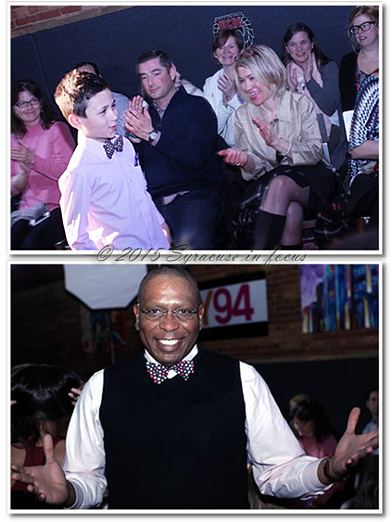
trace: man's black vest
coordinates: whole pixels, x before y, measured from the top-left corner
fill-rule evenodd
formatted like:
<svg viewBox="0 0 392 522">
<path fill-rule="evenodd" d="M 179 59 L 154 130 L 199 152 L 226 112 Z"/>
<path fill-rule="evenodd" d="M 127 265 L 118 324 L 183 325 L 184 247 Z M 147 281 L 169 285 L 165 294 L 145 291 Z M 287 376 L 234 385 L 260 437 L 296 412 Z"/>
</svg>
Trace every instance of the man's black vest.
<svg viewBox="0 0 392 522">
<path fill-rule="evenodd" d="M 106 457 L 106 472 L 109 494 L 109 509 L 247 509 L 247 468 L 245 422 L 245 408 L 238 361 L 208 352 L 200 351 L 195 359 L 195 371 L 186 382 L 179 376 L 156 385 L 146 371 L 144 355 L 138 354 L 106 369 L 104 375 L 104 385 L 100 416 L 103 429 Z"/>
</svg>

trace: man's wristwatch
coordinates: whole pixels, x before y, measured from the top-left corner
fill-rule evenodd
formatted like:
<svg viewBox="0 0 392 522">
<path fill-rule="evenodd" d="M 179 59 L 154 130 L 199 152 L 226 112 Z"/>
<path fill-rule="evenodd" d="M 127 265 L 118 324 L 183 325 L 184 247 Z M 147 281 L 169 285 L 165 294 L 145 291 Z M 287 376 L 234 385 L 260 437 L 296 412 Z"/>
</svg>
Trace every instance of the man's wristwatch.
<svg viewBox="0 0 392 522">
<path fill-rule="evenodd" d="M 154 128 L 148 135 L 148 143 L 152 144 L 156 139 L 158 136 L 158 130 L 157 132 Z"/>
</svg>

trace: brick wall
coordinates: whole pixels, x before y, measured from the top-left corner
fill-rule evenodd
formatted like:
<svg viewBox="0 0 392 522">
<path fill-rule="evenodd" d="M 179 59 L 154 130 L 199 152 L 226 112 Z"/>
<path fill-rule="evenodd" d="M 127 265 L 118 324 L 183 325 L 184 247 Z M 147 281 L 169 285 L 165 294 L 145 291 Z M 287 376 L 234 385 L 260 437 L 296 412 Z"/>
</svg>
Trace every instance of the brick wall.
<svg viewBox="0 0 392 522">
<path fill-rule="evenodd" d="M 346 331 L 313 333 L 302 333 L 301 297 L 300 292 L 300 265 L 272 265 L 265 267 L 267 284 L 268 314 L 268 324 L 269 334 L 265 337 L 243 339 L 239 342 L 235 340 L 224 340 L 206 343 L 206 347 L 210 347 L 216 351 L 254 363 L 265 361 L 271 362 L 309 360 L 320 360 L 359 357 L 373 357 L 378 355 L 378 329 L 354 329 Z M 199 282 L 237 274 L 240 267 L 231 265 L 224 265 L 212 267 L 205 265 L 194 266 L 192 271 Z M 243 273 L 259 271 L 260 267 L 253 265 L 247 265 L 240 268 Z"/>
<path fill-rule="evenodd" d="M 307 334 L 302 333 L 300 293 L 299 265 L 277 266 L 266 267 L 267 294 L 268 298 L 269 332 L 268 336 L 236 340 L 231 339 L 204 343 L 205 348 L 230 355 L 252 363 L 288 361 L 318 361 L 345 358 L 378 357 L 378 329 L 362 329 L 338 332 L 330 332 Z M 73 296 L 66 292 L 60 274 L 57 281 L 12 293 L 11 306 L 11 348 L 12 364 L 19 364 L 25 362 L 43 362 L 66 365 L 87 373 L 94 371 L 110 364 L 110 354 L 106 352 L 91 354 L 83 352 L 81 345 L 81 309 L 83 305 Z M 245 273 L 260 271 L 260 267 L 253 265 L 242 266 L 236 265 L 192 265 L 191 270 L 199 282 Z M 117 348 L 118 359 L 141 349 L 140 341 L 134 327 L 132 308 L 128 307 L 125 312 L 127 348 Z"/>
<path fill-rule="evenodd" d="M 70 6 L 57 5 L 39 6 L 28 5 L 24 6 L 10 6 L 11 38 L 33 33 L 43 30 L 94 17 L 129 8 L 129 7 L 94 6 L 68 5 Z"/>
</svg>

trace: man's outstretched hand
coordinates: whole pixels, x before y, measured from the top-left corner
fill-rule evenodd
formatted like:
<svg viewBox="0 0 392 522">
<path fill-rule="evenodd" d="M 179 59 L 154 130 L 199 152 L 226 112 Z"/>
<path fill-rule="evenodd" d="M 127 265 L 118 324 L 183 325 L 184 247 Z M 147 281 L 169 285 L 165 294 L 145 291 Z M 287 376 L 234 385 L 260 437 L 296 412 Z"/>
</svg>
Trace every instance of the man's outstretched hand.
<svg viewBox="0 0 392 522">
<path fill-rule="evenodd" d="M 39 501 L 45 502 L 56 505 L 72 506 L 75 500 L 75 492 L 73 487 L 66 479 L 64 472 L 54 456 L 53 440 L 50 435 L 45 435 L 43 442 L 45 461 L 45 465 L 27 467 L 14 465 L 11 466 L 12 472 L 12 479 L 19 481 L 26 485 L 28 491 L 34 494 Z"/>
<path fill-rule="evenodd" d="M 355 406 L 350 413 L 346 430 L 339 442 L 335 452 L 330 461 L 330 474 L 333 479 L 337 481 L 342 480 L 346 477 L 350 470 L 356 466 L 364 458 L 371 453 L 374 449 L 378 448 L 379 440 L 379 434 L 378 429 L 368 433 L 355 435 L 355 431 L 360 414 L 360 409 Z M 324 483 L 324 477 L 319 474 L 319 476 Z M 323 460 L 320 465 L 322 468 Z"/>
</svg>

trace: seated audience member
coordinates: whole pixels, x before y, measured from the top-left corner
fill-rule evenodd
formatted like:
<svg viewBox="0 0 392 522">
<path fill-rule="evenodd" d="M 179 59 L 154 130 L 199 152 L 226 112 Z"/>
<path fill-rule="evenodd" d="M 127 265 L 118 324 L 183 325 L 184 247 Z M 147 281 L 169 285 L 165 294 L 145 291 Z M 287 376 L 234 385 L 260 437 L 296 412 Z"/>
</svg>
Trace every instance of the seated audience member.
<svg viewBox="0 0 392 522">
<path fill-rule="evenodd" d="M 44 434 L 50 434 L 54 442 L 54 455 L 57 462 L 62 463 L 65 453 L 65 439 L 68 425 L 74 406 L 71 398 L 72 390 L 79 390 L 82 386 L 82 379 L 78 374 L 70 370 L 52 365 L 40 364 L 27 364 L 13 369 L 11 380 L 11 465 L 27 466 L 44 464 L 45 459 L 43 445 Z M 11 479 L 11 509 L 48 509 L 47 505 L 37 501 L 34 496 L 28 493 L 25 485 Z"/>
<path fill-rule="evenodd" d="M 183 87 L 176 88 L 176 68 L 172 60 L 164 51 L 152 50 L 141 55 L 138 59 L 137 70 L 143 94 L 149 103 L 148 108 L 144 106 L 144 99 L 140 96 L 133 97 L 131 107 L 125 116 L 127 130 L 138 138 L 132 138 L 138 151 L 146 177 L 149 191 L 155 203 L 169 225 L 175 246 L 183 246 L 190 250 L 211 250 L 216 248 L 217 229 L 222 217 L 222 203 L 220 195 L 222 181 L 221 166 L 216 155 L 218 137 L 216 116 L 208 102 L 199 96 L 189 95 Z"/>
<path fill-rule="evenodd" d="M 117 134 L 123 136 L 127 136 L 127 132 L 125 128 L 124 112 L 128 109 L 130 100 L 126 95 L 116 92 L 112 91 L 113 99 L 115 100 L 117 113 L 118 113 Z M 81 62 L 72 67 L 80 72 L 86 72 L 94 74 L 98 76 L 102 76 L 98 67 L 94 62 Z"/>
<path fill-rule="evenodd" d="M 240 166 L 243 178 L 247 180 L 260 179 L 261 199 L 258 212 L 251 223 L 254 235 L 252 248 L 258 250 L 273 249 L 280 244 L 283 249 L 302 249 L 302 227 L 304 216 L 317 213 L 335 187 L 335 176 L 330 170 L 317 164 L 323 160 L 322 142 L 313 102 L 305 95 L 287 90 L 287 75 L 285 67 L 273 50 L 265 46 L 252 46 L 241 53 L 235 65 L 240 93 L 247 101 L 237 109 L 235 120 L 235 147 L 218 152 L 230 164 Z"/>
<path fill-rule="evenodd" d="M 373 452 L 366 456 L 356 468 L 356 472 L 353 478 L 354 486 L 354 496 L 342 504 L 341 509 L 378 509 L 379 505 L 379 447 Z M 371 420 L 367 423 L 361 433 L 368 433 L 374 429 L 379 429 L 379 392 L 378 388 L 371 388 L 367 395 L 366 402 L 366 406 L 371 416 Z"/>
<path fill-rule="evenodd" d="M 373 388 L 369 391 L 366 402 L 366 406 L 371 416 L 371 420 L 368 422 L 363 430 L 363 433 L 367 433 L 374 430 L 378 428 L 379 424 L 379 392 L 377 388 Z M 373 452 L 373 455 L 379 455 L 378 449 Z"/>
<path fill-rule="evenodd" d="M 19 196 L 18 208 L 11 214 L 11 250 L 53 250 L 65 237 L 59 205 L 60 193 L 58 187 L 58 179 L 65 170 L 74 150 L 75 146 L 70 130 L 66 124 L 59 121 L 54 110 L 38 85 L 32 80 L 19 80 L 12 85 L 11 93 L 11 193 Z"/>
<path fill-rule="evenodd" d="M 353 110 L 358 91 L 363 79 L 370 75 L 378 74 L 379 68 L 379 10 L 378 6 L 357 6 L 350 12 L 348 33 L 350 42 L 353 47 L 354 51 L 344 56 L 341 61 L 339 79 L 341 98 L 343 111 Z"/>
<path fill-rule="evenodd" d="M 355 430 L 360 414 L 359 407 L 350 412 L 346 430 L 333 455 L 329 459 L 307 456 L 284 419 L 265 382 L 255 368 L 245 363 L 198 347 L 198 338 L 205 310 L 196 281 L 187 270 L 174 265 L 163 265 L 150 270 L 141 283 L 134 308 L 135 324 L 145 349 L 93 375 L 84 387 L 69 425 L 66 456 L 62 468 L 54 461 L 51 436 L 45 436 L 44 448 L 48 460 L 44 466 L 13 466 L 12 479 L 23 482 L 41 500 L 75 509 L 85 509 L 100 505 L 104 491 L 108 488 L 108 509 L 174 510 L 195 509 L 249 509 L 247 490 L 248 465 L 251 465 L 257 486 L 263 493 L 283 497 L 296 497 L 321 494 L 332 483 L 343 480 L 354 466 L 378 444 L 378 432 L 356 435 Z"/>
<path fill-rule="evenodd" d="M 283 62 L 287 69 L 289 90 L 305 94 L 310 98 L 314 105 L 323 142 L 325 156 L 330 159 L 333 166 L 339 171 L 346 159 L 346 134 L 341 106 L 339 86 L 339 69 L 336 63 L 328 58 L 321 50 L 312 30 L 306 25 L 302 23 L 294 23 L 286 31 L 284 37 L 284 47 Z"/>
<path fill-rule="evenodd" d="M 288 418 L 290 426 L 293 428 L 293 413 L 298 404 L 302 402 L 309 402 L 310 398 L 307 394 L 303 393 L 298 393 L 290 398 L 289 401 L 289 407 Z"/>
<path fill-rule="evenodd" d="M 220 69 L 213 76 L 206 79 L 203 89 L 205 98 L 209 101 L 217 116 L 218 124 L 218 132 L 229 147 L 234 146 L 234 118 L 236 109 L 245 101 L 238 95 L 235 79 L 235 63 L 243 47 L 243 40 L 239 32 L 235 30 L 225 29 L 216 34 L 213 41 L 212 48 L 214 56 Z"/>
<path fill-rule="evenodd" d="M 346 208 L 347 216 L 354 222 L 361 216 L 369 217 L 369 226 L 377 226 L 379 221 L 379 206 L 378 202 L 379 192 L 378 172 L 379 167 L 379 79 L 376 74 L 367 76 L 362 82 L 359 90 L 351 123 L 348 149 L 349 155 L 346 181 L 348 197 Z"/>
<path fill-rule="evenodd" d="M 364 477 L 362 482 L 351 504 L 350 508 L 356 510 L 371 509 L 375 510 L 379 509 L 379 469 L 371 469 Z"/>
<path fill-rule="evenodd" d="M 89 73 L 73 70 L 62 79 L 55 92 L 55 100 L 68 122 L 78 130 L 78 145 L 66 170 L 59 181 L 61 196 L 60 202 L 65 230 L 69 246 L 76 250 L 98 250 L 111 244 L 115 250 L 140 248 L 144 250 L 161 248 L 167 250 L 170 245 L 168 228 L 147 191 L 144 175 L 138 163 L 138 157 L 130 141 L 116 134 L 117 124 L 117 113 L 114 99 L 107 83 L 103 78 Z"/>
<path fill-rule="evenodd" d="M 306 454 L 320 458 L 334 454 L 337 446 L 337 440 L 334 434 L 323 407 L 317 402 L 313 400 L 299 402 L 292 412 L 292 428 Z M 334 484 L 327 492 L 320 496 L 302 503 L 302 507 L 321 508 L 326 509 L 339 508 L 343 499 L 344 482 Z"/>
<path fill-rule="evenodd" d="M 371 420 L 367 423 L 362 432 L 363 433 L 368 433 L 375 429 L 379 429 L 379 392 L 378 388 L 372 388 L 368 393 L 366 402 L 366 406 L 371 416 Z M 361 481 L 364 480 L 367 474 L 375 468 L 378 472 L 379 466 L 379 449 L 377 448 L 372 454 L 367 456 L 363 461 L 359 469 L 360 479 Z"/>
</svg>

